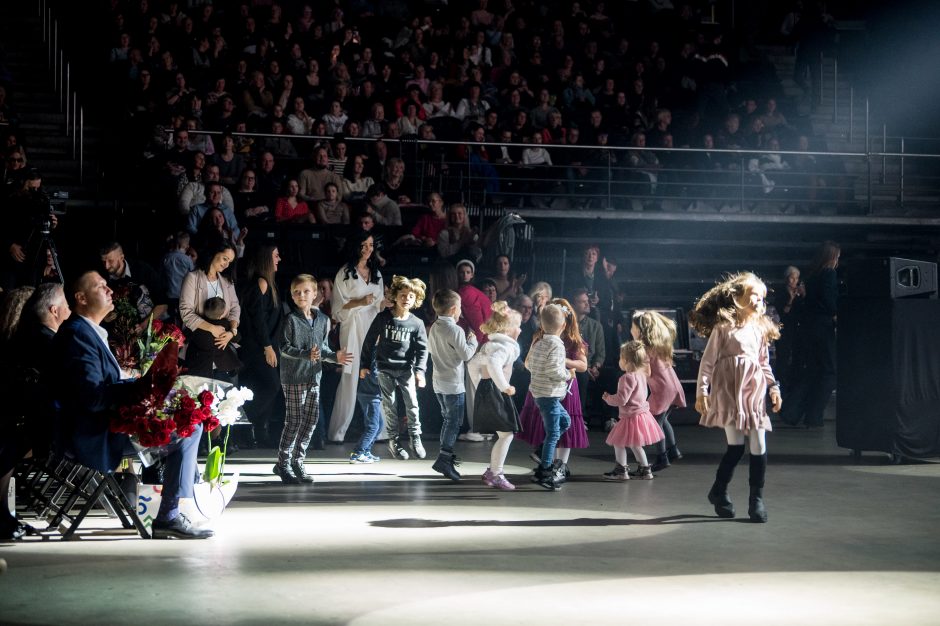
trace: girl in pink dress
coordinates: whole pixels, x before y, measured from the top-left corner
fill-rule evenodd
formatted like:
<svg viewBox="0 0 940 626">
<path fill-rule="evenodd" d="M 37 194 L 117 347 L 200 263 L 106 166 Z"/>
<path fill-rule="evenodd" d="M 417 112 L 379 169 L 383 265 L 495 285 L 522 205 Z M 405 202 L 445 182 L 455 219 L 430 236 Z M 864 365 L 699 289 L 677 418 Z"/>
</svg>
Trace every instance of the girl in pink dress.
<svg viewBox="0 0 940 626">
<path fill-rule="evenodd" d="M 555 460 L 561 460 L 565 478 L 571 475 L 568 466 L 571 448 L 581 449 L 589 447 L 587 431 L 583 416 L 577 379 L 572 377 L 565 398 L 560 402 L 571 418 L 571 425 L 562 435 L 558 442 L 555 453 Z M 581 372 L 587 371 L 587 347 L 580 334 L 578 323 L 572 305 L 565 298 L 554 298 L 550 302 L 561 307 L 566 319 L 565 327 L 560 336 L 566 348 L 566 368 Z M 543 421 L 531 393 L 527 393 L 524 404 L 519 416 L 522 428 L 518 437 L 536 449 L 533 453 L 533 458 L 539 455 L 545 434 Z M 539 328 L 533 336 L 532 345 L 542 338 L 542 332 Z"/>
<path fill-rule="evenodd" d="M 750 443 L 750 493 L 748 514 L 752 522 L 767 522 L 767 512 L 762 499 L 767 460 L 765 433 L 772 429 L 766 408 L 768 388 L 774 412 L 779 412 L 782 405 L 780 390 L 769 364 L 769 343 L 780 337 L 778 326 L 765 314 L 766 285 L 752 273 L 739 273 L 731 276 L 705 293 L 689 314 L 689 321 L 695 330 L 709 339 L 699 369 L 695 408 L 701 415 L 700 424 L 707 427 L 724 428 L 729 447 L 719 465 L 708 499 L 720 517 L 733 518 L 736 512 L 728 493 L 728 487 L 737 464 L 743 456 L 745 439 Z"/>
<path fill-rule="evenodd" d="M 619 365 L 624 374 L 619 380 L 616 394 L 603 393 L 602 398 L 608 405 L 617 407 L 619 419 L 608 435 L 606 442 L 614 448 L 616 464 L 613 470 L 604 474 L 604 478 L 610 480 L 629 480 L 631 476 L 645 480 L 650 480 L 654 477 L 646 456 L 643 446 L 654 444 L 664 438 L 663 432 L 650 412 L 650 407 L 647 398 L 649 392 L 647 382 L 650 372 L 649 362 L 646 350 L 642 342 L 634 340 L 621 345 Z M 632 451 L 638 462 L 638 469 L 634 472 L 628 472 L 627 447 Z"/>
<path fill-rule="evenodd" d="M 683 458 L 678 449 L 674 432 L 668 418 L 674 407 L 684 408 L 686 404 L 685 393 L 673 366 L 673 351 L 677 330 L 675 322 L 655 311 L 636 311 L 632 317 L 631 334 L 633 339 L 641 341 L 646 349 L 650 361 L 649 396 L 650 411 L 664 432 L 664 439 L 656 444 L 657 458 L 651 467 L 654 473 L 669 467 L 672 461 Z"/>
</svg>

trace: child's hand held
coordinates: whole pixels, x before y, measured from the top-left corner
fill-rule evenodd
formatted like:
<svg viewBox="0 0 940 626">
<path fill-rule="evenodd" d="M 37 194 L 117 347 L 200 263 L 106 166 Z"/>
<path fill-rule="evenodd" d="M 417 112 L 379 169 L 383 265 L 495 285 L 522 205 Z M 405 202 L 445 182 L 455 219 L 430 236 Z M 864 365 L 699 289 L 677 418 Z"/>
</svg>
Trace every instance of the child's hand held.
<svg viewBox="0 0 940 626">
<path fill-rule="evenodd" d="M 360 369 L 359 374 L 359 378 L 361 379 L 365 379 L 369 374 L 370 369 Z"/>
</svg>

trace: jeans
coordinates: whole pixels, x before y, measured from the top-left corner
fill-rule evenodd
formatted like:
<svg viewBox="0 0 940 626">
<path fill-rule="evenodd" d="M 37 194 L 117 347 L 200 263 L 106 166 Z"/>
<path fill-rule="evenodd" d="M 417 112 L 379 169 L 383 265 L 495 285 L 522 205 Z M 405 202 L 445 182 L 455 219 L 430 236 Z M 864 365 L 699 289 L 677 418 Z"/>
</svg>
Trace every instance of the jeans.
<svg viewBox="0 0 940 626">
<path fill-rule="evenodd" d="M 674 431 L 668 419 L 674 407 L 668 407 L 663 413 L 654 416 L 657 422 L 663 430 L 665 437 L 654 445 L 656 452 L 661 455 L 666 454 L 668 448 L 672 448 L 676 446 L 676 441 Z"/>
<path fill-rule="evenodd" d="M 545 433 L 545 438 L 542 446 L 541 459 L 541 466 L 546 469 L 552 465 L 557 444 L 562 434 L 570 427 L 571 419 L 568 413 L 561 404 L 561 398 L 545 397 L 533 398 L 542 417 Z"/>
<path fill-rule="evenodd" d="M 372 396 L 361 394 L 357 394 L 357 401 L 363 416 L 363 432 L 355 449 L 358 452 L 371 452 L 374 443 L 382 429 L 382 405 L 379 396 Z"/>
<path fill-rule="evenodd" d="M 395 395 L 397 389 L 401 395 L 405 410 L 406 427 L 410 436 L 415 437 L 421 435 L 421 428 L 417 398 L 415 376 L 412 370 L 398 373 L 378 371 L 378 379 L 382 401 L 382 407 L 386 420 L 386 427 L 390 439 L 397 439 L 400 433 L 401 425 L 397 409 Z"/>
<path fill-rule="evenodd" d="M 440 439 L 440 448 L 441 452 L 452 452 L 457 438 L 464 414 L 466 393 L 450 394 L 434 393 L 441 408 L 442 419 L 443 417 Z"/>
</svg>

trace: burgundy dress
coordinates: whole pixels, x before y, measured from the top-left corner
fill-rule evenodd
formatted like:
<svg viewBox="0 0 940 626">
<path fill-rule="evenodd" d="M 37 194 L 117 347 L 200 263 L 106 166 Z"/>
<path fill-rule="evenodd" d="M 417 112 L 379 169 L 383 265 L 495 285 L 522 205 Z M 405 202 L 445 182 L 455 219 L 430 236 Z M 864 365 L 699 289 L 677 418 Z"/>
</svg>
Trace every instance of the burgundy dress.
<svg viewBox="0 0 940 626">
<path fill-rule="evenodd" d="M 568 430 L 563 434 L 558 442 L 557 447 L 580 449 L 587 448 L 589 444 L 586 427 L 583 417 L 578 384 L 576 378 L 571 378 L 566 396 L 560 402 L 571 418 L 571 424 Z M 530 391 L 526 396 L 522 410 L 518 416 L 523 430 L 515 435 L 532 446 L 541 446 L 545 437 L 545 431 L 541 415 Z M 576 358 L 577 354 L 569 349 L 566 354 L 566 358 L 571 359 Z"/>
</svg>

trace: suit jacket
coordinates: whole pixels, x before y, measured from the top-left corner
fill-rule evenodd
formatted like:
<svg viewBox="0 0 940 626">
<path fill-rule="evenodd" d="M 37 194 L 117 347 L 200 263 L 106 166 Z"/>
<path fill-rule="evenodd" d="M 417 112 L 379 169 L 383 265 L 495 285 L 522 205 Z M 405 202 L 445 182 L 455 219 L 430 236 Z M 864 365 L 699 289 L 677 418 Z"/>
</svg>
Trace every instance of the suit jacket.
<svg viewBox="0 0 940 626">
<path fill-rule="evenodd" d="M 127 435 L 110 432 L 109 425 L 111 410 L 121 386 L 121 373 L 116 361 L 88 321 L 74 314 L 60 328 L 53 341 L 53 353 L 58 372 L 53 383 L 55 396 L 60 405 L 59 434 L 58 438 L 82 465 L 101 471 L 113 471 L 117 466 L 129 442 Z"/>
</svg>

